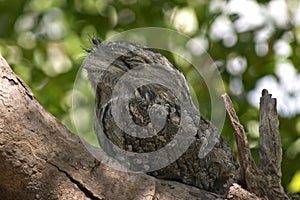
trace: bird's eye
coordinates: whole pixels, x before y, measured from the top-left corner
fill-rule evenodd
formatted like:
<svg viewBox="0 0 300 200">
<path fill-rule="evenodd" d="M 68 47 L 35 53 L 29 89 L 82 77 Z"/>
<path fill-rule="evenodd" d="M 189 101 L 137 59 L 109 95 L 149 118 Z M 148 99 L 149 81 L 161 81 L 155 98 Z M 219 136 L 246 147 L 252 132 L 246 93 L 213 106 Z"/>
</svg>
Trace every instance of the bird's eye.
<svg viewBox="0 0 300 200">
<path fill-rule="evenodd" d="M 144 63 L 146 62 L 142 59 L 138 57 L 133 57 L 126 59 L 126 62 L 140 63 Z"/>
</svg>

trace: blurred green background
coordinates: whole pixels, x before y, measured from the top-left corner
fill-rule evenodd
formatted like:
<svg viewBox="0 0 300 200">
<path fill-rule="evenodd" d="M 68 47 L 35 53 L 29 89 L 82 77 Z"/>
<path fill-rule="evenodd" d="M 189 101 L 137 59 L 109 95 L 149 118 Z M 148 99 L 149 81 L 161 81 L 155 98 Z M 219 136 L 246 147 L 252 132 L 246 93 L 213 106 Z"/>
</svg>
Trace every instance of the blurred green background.
<svg viewBox="0 0 300 200">
<path fill-rule="evenodd" d="M 43 106 L 59 119 L 71 130 L 77 134 L 73 120 L 74 115 L 80 118 L 80 129 L 87 132 L 86 139 L 93 144 L 97 144 L 94 135 L 90 133 L 89 127 L 93 126 L 92 116 L 86 110 L 92 106 L 89 100 L 93 97 L 92 90 L 87 82 L 81 81 L 73 91 L 75 80 L 82 62 L 87 54 L 83 48 L 91 48 L 90 39 L 94 37 L 98 37 L 104 40 L 113 35 L 130 29 L 144 27 L 159 27 L 173 29 L 185 34 L 201 44 L 215 62 L 222 76 L 227 93 L 231 96 L 238 115 L 248 135 L 250 145 L 257 160 L 258 154 L 258 134 L 259 118 L 258 105 L 261 89 L 266 88 L 277 99 L 280 116 L 280 129 L 283 147 L 282 179 L 285 189 L 292 193 L 300 193 L 300 50 L 300 8 L 299 1 L 295 0 L 254 1 L 246 0 L 232 0 L 228 1 L 218 0 L 209 1 L 199 0 L 178 0 L 170 1 L 146 0 L 0 0 L 0 52 L 7 60 L 17 74 L 31 87 L 35 96 Z M 203 82 L 196 77 L 193 68 L 171 53 L 162 51 L 185 75 L 196 93 L 202 114 L 210 118 L 210 98 Z M 222 134 L 235 150 L 233 130 L 227 118 Z M 193 43 L 187 43 L 187 47 L 193 51 Z M 72 110 L 73 104 L 82 106 Z M 72 105 L 72 95 L 75 99 Z M 85 75 L 82 71 L 78 75 Z"/>
</svg>

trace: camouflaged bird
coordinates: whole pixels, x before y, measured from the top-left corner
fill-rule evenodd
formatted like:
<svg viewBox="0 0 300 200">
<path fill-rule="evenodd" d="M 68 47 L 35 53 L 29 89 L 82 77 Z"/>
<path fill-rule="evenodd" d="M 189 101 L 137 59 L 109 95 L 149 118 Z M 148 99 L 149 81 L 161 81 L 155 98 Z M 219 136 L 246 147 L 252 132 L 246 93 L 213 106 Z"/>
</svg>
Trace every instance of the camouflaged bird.
<svg viewBox="0 0 300 200">
<path fill-rule="evenodd" d="M 199 114 L 192 102 L 185 78 L 164 56 L 148 47 L 127 42 L 118 41 L 105 44 L 99 40 L 93 39 L 94 47 L 84 61 L 82 66 L 88 71 L 88 77 L 96 93 L 95 128 L 101 148 L 109 155 L 132 171 L 142 171 L 158 178 L 178 181 L 217 193 L 223 194 L 230 185 L 238 180 L 238 165 L 229 146 L 222 138 L 213 124 Z M 198 155 L 201 148 L 206 147 L 208 140 L 214 140 L 214 145 L 205 156 Z M 170 88 L 159 82 L 151 81 L 151 79 L 160 80 L 167 80 L 172 87 L 176 87 L 178 94 L 174 94 Z M 115 110 L 113 104 L 126 97 L 128 104 Z M 117 124 L 116 116 L 124 120 Z M 160 123 L 156 129 L 153 121 Z M 125 96 L 124 91 L 133 93 Z M 161 152 L 158 156 L 150 153 Z M 142 80 L 143 84 L 133 84 Z M 187 109 L 181 105 L 188 105 Z M 151 133 L 158 130 L 156 134 Z M 124 129 L 129 129 L 130 133 Z M 119 153 L 121 148 L 123 153 Z"/>
</svg>

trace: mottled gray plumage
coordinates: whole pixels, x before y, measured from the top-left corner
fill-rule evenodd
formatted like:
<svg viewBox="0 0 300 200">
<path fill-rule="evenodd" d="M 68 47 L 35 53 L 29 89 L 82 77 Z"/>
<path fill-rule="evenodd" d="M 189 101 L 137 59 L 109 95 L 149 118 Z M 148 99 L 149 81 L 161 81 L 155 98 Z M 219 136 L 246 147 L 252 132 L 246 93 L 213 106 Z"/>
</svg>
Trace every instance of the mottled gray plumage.
<svg viewBox="0 0 300 200">
<path fill-rule="evenodd" d="M 104 44 L 97 40 L 93 40 L 95 47 L 84 61 L 83 66 L 87 70 L 89 79 L 96 92 L 95 126 L 101 146 L 108 155 L 115 158 L 125 166 L 134 171 L 145 171 L 149 174 L 158 178 L 175 180 L 207 190 L 222 194 L 231 183 L 237 180 L 238 172 L 238 165 L 230 148 L 219 134 L 218 130 L 211 123 L 198 113 L 192 104 L 186 81 L 181 73 L 162 55 L 145 46 L 124 42 L 112 42 Z M 126 74 L 135 69 L 140 69 L 154 79 L 166 74 L 170 83 L 181 89 L 180 94 L 182 99 L 178 99 L 178 95 L 173 93 L 168 87 L 158 83 L 149 83 L 133 89 L 133 94 L 129 95 L 128 108 L 131 120 L 138 126 L 153 128 L 152 120 L 157 118 L 156 122 L 164 121 L 163 128 L 156 134 L 152 136 L 149 130 L 150 137 L 138 137 L 143 134 L 125 120 L 123 125 L 130 128 L 131 133 L 127 134 L 117 125 L 113 115 L 112 104 L 122 97 L 122 90 L 131 87 L 130 83 L 121 85 L 116 92 L 116 85 Z M 210 152 L 203 159 L 198 156 L 200 147 L 206 144 L 208 139 L 213 139 L 216 143 Z M 181 154 L 180 158 L 161 169 L 149 170 L 153 166 L 159 166 L 160 162 L 173 160 L 175 154 Z M 117 147 L 129 152 L 143 153 L 143 162 L 138 158 L 129 154 L 118 154 Z M 162 148 L 166 156 L 156 157 L 147 156 L 149 152 L 154 152 Z M 192 143 L 186 151 L 181 152 L 170 148 L 179 149 L 191 141 Z M 183 128 L 181 137 L 175 137 L 182 128 L 183 120 L 189 124 Z M 190 109 L 185 109 L 181 107 L 181 100 L 190 105 Z M 122 108 L 118 114 L 122 117 L 126 111 Z M 157 69 L 161 69 L 160 74 L 154 74 Z M 169 144 L 169 148 L 163 148 Z M 105 137 L 100 133 L 104 133 Z"/>
</svg>

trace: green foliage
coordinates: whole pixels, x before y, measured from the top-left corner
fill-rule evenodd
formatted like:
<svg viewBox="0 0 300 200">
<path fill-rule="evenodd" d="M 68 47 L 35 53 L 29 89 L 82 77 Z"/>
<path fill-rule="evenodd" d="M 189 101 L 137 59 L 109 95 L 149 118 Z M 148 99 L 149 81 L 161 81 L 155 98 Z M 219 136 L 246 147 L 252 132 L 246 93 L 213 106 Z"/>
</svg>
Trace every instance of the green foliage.
<svg viewBox="0 0 300 200">
<path fill-rule="evenodd" d="M 202 42 L 205 48 L 217 65 L 223 79 L 226 90 L 232 98 L 238 114 L 248 134 L 250 144 L 257 159 L 258 153 L 258 124 L 259 114 L 257 106 L 250 102 L 249 95 L 258 85 L 259 80 L 267 76 L 273 77 L 276 83 L 281 84 L 279 88 L 283 89 L 285 84 L 277 70 L 280 63 L 290 63 L 299 80 L 300 50 L 299 46 L 300 32 L 299 24 L 296 20 L 297 1 L 287 1 L 288 18 L 285 24 L 270 15 L 261 23 L 254 23 L 258 19 L 253 19 L 254 25 L 244 30 L 245 26 L 238 26 L 239 20 L 244 16 L 240 13 L 224 9 L 231 1 L 180 0 L 172 1 L 146 0 L 12 0 L 0 0 L 0 52 L 8 61 L 15 71 L 32 89 L 37 99 L 52 113 L 76 133 L 72 117 L 72 95 L 75 79 L 84 57 L 88 54 L 82 49 L 91 47 L 89 39 L 93 37 L 99 37 L 104 40 L 116 33 L 140 27 L 157 27 L 168 28 L 180 31 Z M 291 192 L 300 192 L 300 118 L 299 111 L 293 110 L 287 114 L 283 110 L 280 118 L 283 149 L 283 185 Z M 202 79 L 193 73 L 194 68 L 170 53 L 162 51 L 186 76 L 197 95 L 201 113 L 209 118 L 211 109 L 210 98 L 205 84 Z M 80 102 L 88 108 L 91 103 L 87 99 L 92 96 L 91 88 L 86 83 L 82 83 L 76 87 L 83 93 L 76 93 L 76 103 Z M 233 131 L 227 118 L 222 134 L 234 148 Z M 284 96 L 297 97 L 300 105 L 300 82 L 298 81 L 289 90 L 285 90 Z M 82 117 L 82 123 L 92 126 L 93 117 L 86 115 L 84 109 L 73 111 Z M 263 8 L 265 13 L 274 1 L 264 1 L 260 3 L 252 3 Z M 95 138 L 85 126 L 81 128 L 87 132 L 86 139 L 97 146 Z M 278 98 L 278 104 L 284 105 L 288 109 L 291 105 L 286 98 Z M 215 27 L 219 30 L 228 29 L 226 34 L 218 35 L 218 31 L 212 31 Z M 241 71 L 235 71 L 233 62 L 237 62 L 239 67 L 245 65 Z M 279 97 L 277 92 L 270 84 L 269 92 L 274 94 L 275 98 Z M 265 31 L 267 32 L 261 38 L 257 36 Z M 181 19 L 188 14 L 186 21 Z M 286 47 L 287 51 L 279 52 Z M 215 26 L 219 20 L 221 25 Z M 259 100 L 259 95 L 254 97 Z"/>
</svg>

